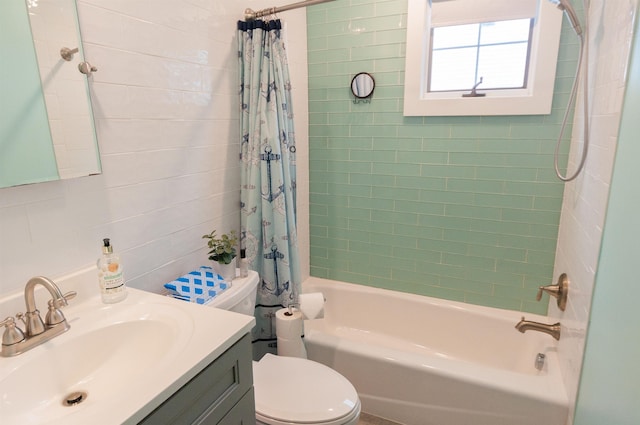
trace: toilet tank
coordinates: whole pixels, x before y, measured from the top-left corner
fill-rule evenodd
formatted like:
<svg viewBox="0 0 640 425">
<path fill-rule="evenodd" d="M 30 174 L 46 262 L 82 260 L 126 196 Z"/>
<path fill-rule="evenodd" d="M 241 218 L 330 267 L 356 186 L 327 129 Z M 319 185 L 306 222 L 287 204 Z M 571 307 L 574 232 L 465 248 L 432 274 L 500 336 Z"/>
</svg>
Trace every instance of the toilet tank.
<svg viewBox="0 0 640 425">
<path fill-rule="evenodd" d="M 237 277 L 233 279 L 231 287 L 205 304 L 209 306 L 239 313 L 252 316 L 254 315 L 257 287 L 259 280 L 257 272 L 249 270 L 247 278 Z"/>
</svg>

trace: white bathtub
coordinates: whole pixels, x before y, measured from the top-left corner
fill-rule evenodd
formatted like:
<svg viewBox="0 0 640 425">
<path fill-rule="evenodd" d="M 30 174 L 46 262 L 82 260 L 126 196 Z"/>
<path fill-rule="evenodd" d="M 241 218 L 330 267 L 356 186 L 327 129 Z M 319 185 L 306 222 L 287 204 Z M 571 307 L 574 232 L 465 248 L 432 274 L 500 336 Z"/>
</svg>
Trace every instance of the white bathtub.
<svg viewBox="0 0 640 425">
<path fill-rule="evenodd" d="M 311 278 L 303 283 L 303 292 L 322 292 L 326 299 L 325 318 L 305 322 L 305 343 L 309 358 L 330 366 L 348 378 L 358 391 L 365 412 L 409 425 L 566 425 L 568 402 L 560 373 L 555 340 L 549 335 L 531 331 L 521 334 L 514 327 L 521 317 L 521 313 L 460 303 L 317 278 Z M 546 359 L 542 371 L 534 368 L 537 353 L 545 353 Z M 526 313 L 526 319 L 549 323 L 548 318 Z"/>
</svg>

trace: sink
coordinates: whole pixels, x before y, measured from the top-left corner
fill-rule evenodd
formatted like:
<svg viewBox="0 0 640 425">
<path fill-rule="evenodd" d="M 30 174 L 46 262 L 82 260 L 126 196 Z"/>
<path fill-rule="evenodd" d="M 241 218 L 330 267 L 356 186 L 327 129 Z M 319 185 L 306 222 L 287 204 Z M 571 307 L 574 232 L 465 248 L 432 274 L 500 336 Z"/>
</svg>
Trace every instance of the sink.
<svg viewBox="0 0 640 425">
<path fill-rule="evenodd" d="M 42 424 L 137 423 L 251 328 L 250 317 L 184 302 L 130 288 L 129 296 L 121 303 L 109 305 L 102 304 L 98 295 L 64 309 L 64 313 L 71 327 L 67 332 L 27 352 L 14 357 L 0 359 L 0 417 L 3 423 Z"/>
<path fill-rule="evenodd" d="M 170 362 L 183 348 L 193 329 L 193 324 L 181 310 L 157 304 L 145 304 L 143 309 L 116 309 L 116 314 L 104 319 L 105 311 L 95 313 L 87 312 L 82 319 L 70 320 L 71 328 L 78 331 L 50 341 L 44 350 L 35 350 L 33 355 L 22 359 L 2 379 L 3 396 L 1 401 L 0 416 L 9 423 L 41 423 L 69 415 L 73 409 L 80 407 L 80 403 L 65 403 L 67 396 L 78 392 L 86 394 L 80 401 L 88 403 L 120 394 L 129 394 L 131 380 L 145 380 L 147 375 L 161 368 L 170 367 Z M 88 322 L 86 327 L 82 321 Z"/>
</svg>

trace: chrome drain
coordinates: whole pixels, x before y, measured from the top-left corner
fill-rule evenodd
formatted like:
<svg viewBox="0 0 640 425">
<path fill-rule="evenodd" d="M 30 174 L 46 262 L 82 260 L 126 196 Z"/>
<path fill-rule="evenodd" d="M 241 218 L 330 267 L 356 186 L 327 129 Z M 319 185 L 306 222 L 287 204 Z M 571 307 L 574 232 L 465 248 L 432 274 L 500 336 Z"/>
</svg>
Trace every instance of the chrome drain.
<svg viewBox="0 0 640 425">
<path fill-rule="evenodd" d="M 63 406 L 67 406 L 68 407 L 77 405 L 81 403 L 86 399 L 88 394 L 86 392 L 82 391 L 77 391 L 79 392 L 74 392 L 68 395 L 64 398 L 62 402 Z"/>
</svg>

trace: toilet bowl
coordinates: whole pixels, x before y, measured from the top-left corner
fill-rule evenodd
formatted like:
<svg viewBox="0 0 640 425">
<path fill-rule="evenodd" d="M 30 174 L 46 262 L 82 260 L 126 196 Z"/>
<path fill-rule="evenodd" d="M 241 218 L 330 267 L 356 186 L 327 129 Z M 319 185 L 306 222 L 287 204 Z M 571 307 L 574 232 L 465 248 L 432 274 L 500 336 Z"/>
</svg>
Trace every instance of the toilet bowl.
<svg viewBox="0 0 640 425">
<path fill-rule="evenodd" d="M 360 402 L 356 390 L 346 378 L 327 366 L 307 359 L 266 354 L 261 360 L 253 362 L 253 369 L 256 417 L 256 424 L 263 425 L 353 425 L 357 424 L 361 409 Z M 249 315 L 253 315 L 259 278 L 256 272 L 250 270 L 248 278 L 235 278 L 231 287 L 205 305 Z"/>
<path fill-rule="evenodd" d="M 360 412 L 360 403 L 355 389 L 347 379 L 332 369 L 322 364 L 305 359 L 267 354 L 259 361 L 253 364 L 257 424 L 279 425 L 296 423 L 305 424 L 340 425 L 352 425 L 357 423 Z"/>
</svg>

